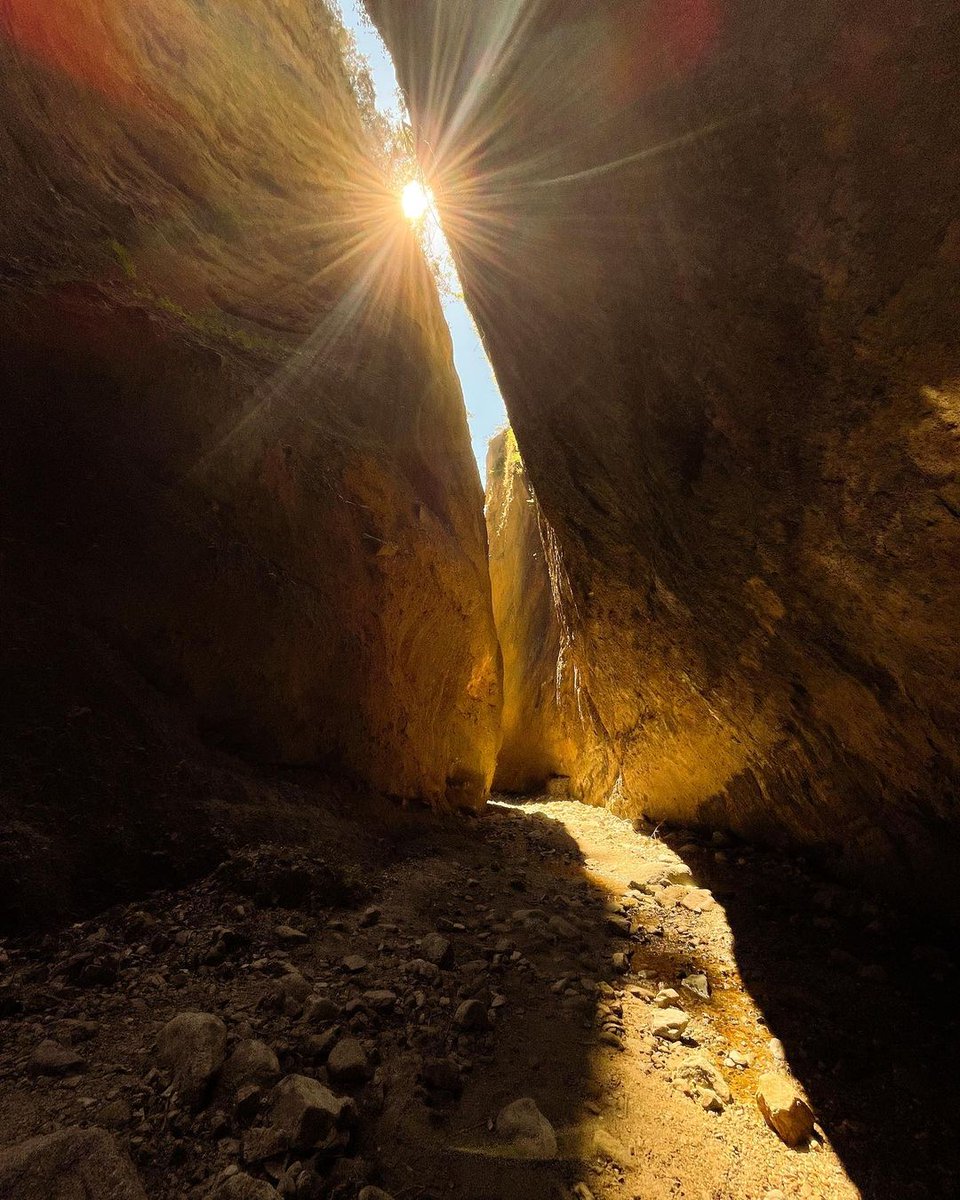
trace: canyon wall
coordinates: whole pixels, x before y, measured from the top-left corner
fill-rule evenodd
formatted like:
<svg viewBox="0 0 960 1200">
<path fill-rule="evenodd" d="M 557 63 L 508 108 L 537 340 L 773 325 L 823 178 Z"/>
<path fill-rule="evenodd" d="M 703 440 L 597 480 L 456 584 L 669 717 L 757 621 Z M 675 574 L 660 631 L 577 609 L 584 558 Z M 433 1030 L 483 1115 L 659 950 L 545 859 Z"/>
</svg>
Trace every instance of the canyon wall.
<svg viewBox="0 0 960 1200">
<path fill-rule="evenodd" d="M 209 741 L 263 762 L 317 765 L 398 797 L 419 797 L 439 806 L 478 806 L 488 790 L 499 740 L 499 656 L 492 619 L 480 483 L 435 283 L 387 185 L 341 59 L 342 32 L 321 1 L 69 0 L 53 5 L 7 0 L 0 7 L 0 351 L 4 380 L 0 419 L 4 689 L 2 853 L 6 879 L 44 858 L 69 875 L 93 823 L 104 838 L 94 869 L 109 874 L 127 836 L 159 840 L 178 803 L 135 694 L 144 680 Z M 122 744 L 157 769 L 111 775 L 115 806 L 102 795 L 96 763 Z M 116 719 L 98 744 L 88 731 L 107 710 Z M 199 809 L 185 824 L 199 837 Z"/>
<path fill-rule="evenodd" d="M 494 618 L 503 654 L 503 694 L 502 743 L 494 778 L 494 788 L 507 792 L 528 793 L 546 785 L 552 778 L 569 776 L 576 749 L 567 732 L 573 715 L 565 711 L 569 693 L 559 691 L 561 635 L 546 552 L 537 503 L 528 481 L 512 430 L 507 428 L 490 439 L 487 460 L 486 515 Z"/>
<path fill-rule="evenodd" d="M 957 786 L 960 775 L 960 444 L 960 18 L 954 0 L 869 0 L 850 6 L 817 0 L 626 0 L 369 0 L 368 6 L 394 54 L 471 306 L 490 350 L 527 471 L 556 542 L 580 711 L 586 714 L 575 784 L 583 798 L 632 814 L 726 826 L 747 834 L 816 845 L 841 862 L 882 866 L 888 880 L 937 879 L 958 851 Z"/>
</svg>

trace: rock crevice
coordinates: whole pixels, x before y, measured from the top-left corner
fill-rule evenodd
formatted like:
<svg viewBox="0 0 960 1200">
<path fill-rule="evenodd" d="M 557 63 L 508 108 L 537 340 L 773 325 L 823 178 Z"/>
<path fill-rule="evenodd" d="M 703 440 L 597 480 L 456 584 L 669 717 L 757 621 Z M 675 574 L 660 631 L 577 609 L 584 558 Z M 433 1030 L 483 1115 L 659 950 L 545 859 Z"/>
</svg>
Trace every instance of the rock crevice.
<svg viewBox="0 0 960 1200">
<path fill-rule="evenodd" d="M 585 720 L 575 782 L 581 796 L 630 815 L 695 822 L 818 846 L 850 864 L 886 867 L 890 881 L 934 875 L 957 851 L 958 607 L 957 414 L 960 347 L 956 327 L 960 107 L 955 103 L 960 37 L 954 6 L 944 0 L 891 4 L 877 0 L 842 11 L 819 0 L 635 5 L 617 0 L 370 1 L 369 8 L 393 51 L 472 308 L 491 353 L 521 452 L 569 586 L 563 599 Z"/>
</svg>

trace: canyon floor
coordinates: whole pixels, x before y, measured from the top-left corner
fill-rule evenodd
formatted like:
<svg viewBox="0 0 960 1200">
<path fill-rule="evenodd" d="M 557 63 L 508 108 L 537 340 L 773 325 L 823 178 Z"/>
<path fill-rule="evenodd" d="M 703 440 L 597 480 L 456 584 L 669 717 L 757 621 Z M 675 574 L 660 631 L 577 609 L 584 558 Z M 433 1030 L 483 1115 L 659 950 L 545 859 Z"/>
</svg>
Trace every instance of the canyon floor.
<svg viewBox="0 0 960 1200">
<path fill-rule="evenodd" d="M 3 943 L 0 954 L 0 1196 L 110 1198 L 234 1197 L 377 1197 L 488 1200 L 612 1200 L 945 1197 L 955 1194 L 956 973 L 941 938 L 918 944 L 894 909 L 820 878 L 810 863 L 714 835 L 635 828 L 606 811 L 543 795 L 494 801 L 481 818 L 450 825 L 409 813 L 403 835 L 372 841 L 367 857 L 338 846 L 291 851 L 264 845 L 239 853 L 193 885 L 119 906 L 55 935 Z M 767 1071 L 793 1076 L 818 1118 L 813 1138 L 792 1150 L 767 1126 L 755 1100 L 760 1077 Z M 523 1134 L 541 1146 L 540 1160 L 517 1156 Z M 527 1097 L 511 1130 L 502 1109 Z"/>
</svg>

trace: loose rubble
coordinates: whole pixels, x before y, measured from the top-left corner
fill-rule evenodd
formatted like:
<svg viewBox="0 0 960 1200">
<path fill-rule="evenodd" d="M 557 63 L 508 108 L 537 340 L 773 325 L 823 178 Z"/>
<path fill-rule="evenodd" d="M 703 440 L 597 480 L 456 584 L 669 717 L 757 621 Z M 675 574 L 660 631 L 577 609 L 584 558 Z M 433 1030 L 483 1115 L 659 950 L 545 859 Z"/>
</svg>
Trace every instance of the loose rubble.
<svg viewBox="0 0 960 1200">
<path fill-rule="evenodd" d="M 704 905 L 702 878 L 664 845 L 606 813 L 554 800 L 520 807 L 496 805 L 467 837 L 398 858 L 370 869 L 362 883 L 344 880 L 326 862 L 264 848 L 246 853 L 189 887 L 121 906 L 51 937 L 0 946 L 0 1116 L 10 1145 L 0 1148 L 0 1196 L 14 1200 L 74 1200 L 58 1179 L 67 1162 L 97 1200 L 380 1200 L 417 1189 L 418 1200 L 445 1200 L 452 1185 L 465 1200 L 525 1193 L 522 1170 L 556 1171 L 557 1196 L 613 1200 L 634 1194 L 660 1197 L 660 1180 L 679 1179 L 691 1193 L 732 1200 L 781 1192 L 791 1200 L 854 1200 L 856 1193 L 827 1141 L 814 1135 L 813 1115 L 786 1075 L 787 1053 L 737 979 L 733 942 L 719 906 Z M 40 1193 L 10 1183 L 23 1162 L 44 1182 Z M 587 865 L 568 828 L 608 855 Z M 99 1178 L 118 1180 L 114 1191 L 103 1191 Z"/>
</svg>

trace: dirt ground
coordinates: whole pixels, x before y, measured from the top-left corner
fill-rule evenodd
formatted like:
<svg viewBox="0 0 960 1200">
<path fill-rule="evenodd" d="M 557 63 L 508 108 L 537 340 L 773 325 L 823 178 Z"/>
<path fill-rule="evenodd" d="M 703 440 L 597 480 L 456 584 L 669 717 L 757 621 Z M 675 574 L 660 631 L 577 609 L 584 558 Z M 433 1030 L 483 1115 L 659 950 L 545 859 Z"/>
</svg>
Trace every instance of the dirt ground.
<svg viewBox="0 0 960 1200">
<path fill-rule="evenodd" d="M 252 1196 L 355 1197 L 370 1183 L 398 1198 L 661 1200 L 781 1200 L 951 1196 L 956 1159 L 952 1109 L 936 1090 L 955 1068 L 956 1021 L 946 1002 L 957 978 L 943 946 L 921 943 L 877 903 L 820 880 L 803 861 L 687 831 L 641 833 L 607 812 L 559 799 L 494 801 L 481 819 L 446 824 L 408 814 L 402 836 L 380 839 L 377 857 L 261 848 L 242 853 L 195 885 L 151 896 L 45 938 L 5 943 L 0 951 L 0 1142 L 11 1143 L 66 1127 L 104 1125 L 132 1157 L 151 1200 L 239 1194 L 238 1179 L 262 1181 Z M 354 1098 L 345 1124 L 322 1145 L 257 1157 L 250 1138 L 270 1123 L 272 1082 L 233 1094 L 216 1064 L 202 1099 L 186 1102 L 156 1044 L 167 1020 L 187 1012 L 212 1014 L 225 1024 L 228 1052 L 257 1038 L 277 1055 L 278 1074 L 310 1077 Z M 766 1125 L 755 1100 L 758 1077 L 771 1069 L 792 1075 L 818 1115 L 816 1135 L 799 1149 L 788 1149 Z M 557 1154 L 539 1162 L 520 1159 L 493 1125 L 503 1106 L 530 1096 L 556 1132 Z M 705 1057 L 731 1093 L 715 1112 L 684 1088 L 684 1069 Z M 689 1022 L 681 1041 L 667 1042 L 651 1033 L 661 988 L 673 988 Z M 349 1074 L 336 1066 L 345 1038 L 361 1055 Z M 708 999 L 682 982 L 705 974 Z"/>
</svg>

